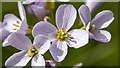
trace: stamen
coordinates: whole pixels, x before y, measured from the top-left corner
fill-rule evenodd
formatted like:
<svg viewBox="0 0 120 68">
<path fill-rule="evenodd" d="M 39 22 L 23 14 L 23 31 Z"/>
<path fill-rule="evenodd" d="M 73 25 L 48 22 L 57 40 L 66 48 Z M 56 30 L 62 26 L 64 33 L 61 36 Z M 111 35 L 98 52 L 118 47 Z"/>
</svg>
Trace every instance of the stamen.
<svg viewBox="0 0 120 68">
<path fill-rule="evenodd" d="M 33 48 L 29 48 L 27 49 L 28 53 L 27 55 L 30 57 L 34 56 L 38 54 L 38 50 L 34 47 Z"/>
<path fill-rule="evenodd" d="M 81 29 L 85 29 L 84 25 L 83 27 L 79 28 Z"/>
<path fill-rule="evenodd" d="M 17 28 L 12 29 L 15 30 L 17 30 Z"/>
<path fill-rule="evenodd" d="M 19 24 L 21 23 L 19 21 L 15 21 Z"/>
<path fill-rule="evenodd" d="M 62 27 L 61 30 L 56 30 L 56 34 L 57 32 L 56 37 L 59 41 L 63 41 L 68 38 L 69 35 L 67 33 L 69 32 L 65 31 Z"/>
<path fill-rule="evenodd" d="M 92 25 L 93 29 L 95 26 L 96 25 Z"/>
<path fill-rule="evenodd" d="M 21 26 L 14 24 L 13 23 L 14 26 L 19 27 Z"/>
</svg>

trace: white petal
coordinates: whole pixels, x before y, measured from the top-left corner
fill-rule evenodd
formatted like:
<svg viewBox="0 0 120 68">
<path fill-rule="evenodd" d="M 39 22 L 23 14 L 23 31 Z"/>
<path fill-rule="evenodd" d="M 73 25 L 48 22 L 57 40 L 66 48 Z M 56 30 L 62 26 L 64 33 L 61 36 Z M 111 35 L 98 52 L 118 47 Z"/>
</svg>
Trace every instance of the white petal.
<svg viewBox="0 0 120 68">
<path fill-rule="evenodd" d="M 33 37 L 34 37 L 40 34 L 47 36 L 53 36 L 51 35 L 56 34 L 56 30 L 57 30 L 55 26 L 48 22 L 44 22 L 42 21 L 38 23 L 33 27 L 32 35 L 33 33 Z"/>
<path fill-rule="evenodd" d="M 29 38 L 23 34 L 17 33 L 13 33 L 8 36 L 6 42 L 7 40 L 7 43 L 5 42 L 7 44 L 8 44 L 18 49 L 22 50 L 26 50 L 31 47 L 32 47 L 32 44 Z M 3 46 L 5 46 L 4 43 L 4 42 L 3 41 Z"/>
<path fill-rule="evenodd" d="M 94 35 L 93 39 L 94 39 L 101 42 L 109 42 L 111 39 L 111 35 L 108 31 L 102 30 L 96 30 L 91 33 Z"/>
<path fill-rule="evenodd" d="M 78 11 L 79 13 L 80 18 L 82 21 L 85 28 L 87 25 L 91 20 L 91 14 L 89 9 L 86 5 L 82 5 L 79 9 Z"/>
<path fill-rule="evenodd" d="M 33 12 L 35 15 L 39 20 L 43 20 L 46 14 L 46 10 L 45 6 L 32 5 L 31 8 L 33 11 Z"/>
<path fill-rule="evenodd" d="M 94 19 L 93 19 L 91 24 L 97 26 L 95 27 L 100 29 L 108 27 L 110 24 L 114 19 L 112 11 L 106 10 L 105 10 L 101 12 L 96 15 Z"/>
<path fill-rule="evenodd" d="M 9 34 L 10 36 L 10 32 L 3 27 L 4 28 L 0 28 L 0 41 L 5 40 L 8 36 Z"/>
<path fill-rule="evenodd" d="M 22 21 L 25 19 L 26 19 L 26 14 L 23 6 L 21 2 L 19 1 L 18 0 L 18 5 L 20 17 L 21 17 Z"/>
<path fill-rule="evenodd" d="M 60 5 L 57 10 L 56 13 L 56 24 L 59 30 L 60 29 L 61 29 L 62 26 L 65 30 L 69 30 L 73 25 L 75 21 L 77 13 L 75 8 L 73 7 L 75 6 L 69 5 Z"/>
<path fill-rule="evenodd" d="M 45 67 L 45 61 L 43 57 L 44 56 L 38 55 L 36 56 L 34 56 L 31 63 L 31 66 L 41 66 L 44 68 Z M 35 67 L 35 68 L 39 68 L 37 67 Z M 44 67 L 43 67 L 43 66 L 44 66 Z M 34 68 L 34 67 L 33 67 L 33 68 Z"/>
<path fill-rule="evenodd" d="M 78 48 L 83 46 L 87 44 L 89 39 L 89 36 L 87 31 L 80 29 L 77 29 L 70 31 L 69 34 L 70 35 L 67 41 L 69 46 L 71 47 Z"/>
<path fill-rule="evenodd" d="M 32 57 L 28 57 L 27 55 L 27 51 L 21 51 L 21 52 L 13 54 L 10 58 L 9 57 L 5 63 L 5 66 L 26 66 L 26 65 L 30 60 Z"/>
<path fill-rule="evenodd" d="M 19 13 L 22 20 L 22 22 L 19 32 L 20 32 L 24 34 L 25 34 L 28 27 L 27 24 L 26 15 L 25 10 L 23 6 L 20 1 L 18 3 Z M 23 32 L 21 32 L 21 31 L 22 31 Z"/>
<path fill-rule="evenodd" d="M 67 51 L 68 47 L 66 43 L 67 42 L 58 41 L 54 41 L 50 47 L 50 52 L 54 59 L 58 62 L 60 62 L 64 60 L 67 54 Z"/>
<path fill-rule="evenodd" d="M 4 19 L 3 24 L 7 26 L 4 26 L 6 30 L 8 30 L 10 32 L 15 32 L 20 28 L 13 25 L 14 24 L 15 24 L 19 26 L 20 26 L 21 22 L 22 23 L 20 19 L 18 19 L 15 15 L 11 14 L 6 14 L 4 17 Z M 19 25 L 17 22 L 18 20 L 20 23 Z M 17 28 L 17 30 L 12 30 L 16 28 Z"/>
<path fill-rule="evenodd" d="M 50 42 L 47 37 L 40 35 L 38 36 L 36 36 L 34 40 L 34 46 L 39 50 L 39 54 L 44 54 L 50 47 Z"/>
<path fill-rule="evenodd" d="M 90 11 L 91 12 L 95 11 L 97 9 L 101 3 L 105 1 L 106 0 L 86 0 L 85 6 L 86 5 L 89 7 Z"/>
</svg>

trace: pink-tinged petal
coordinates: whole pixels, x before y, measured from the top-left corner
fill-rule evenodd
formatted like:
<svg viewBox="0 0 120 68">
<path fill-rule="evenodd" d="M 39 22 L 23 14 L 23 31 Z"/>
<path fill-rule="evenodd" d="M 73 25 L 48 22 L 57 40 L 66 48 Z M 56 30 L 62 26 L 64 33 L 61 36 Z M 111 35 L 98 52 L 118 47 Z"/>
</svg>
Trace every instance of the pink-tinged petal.
<svg viewBox="0 0 120 68">
<path fill-rule="evenodd" d="M 8 67 L 17 66 L 26 66 L 26 65 L 30 60 L 32 57 L 28 57 L 27 55 L 27 51 L 21 51 L 21 52 L 13 54 L 10 58 L 9 57 L 5 63 L 5 66 L 10 66 Z"/>
<path fill-rule="evenodd" d="M 19 13 L 22 21 L 19 32 L 23 33 L 24 34 L 25 34 L 28 27 L 27 24 L 26 15 L 25 10 L 23 6 L 20 1 L 18 3 Z"/>
<path fill-rule="evenodd" d="M 31 63 L 31 66 L 41 66 L 45 66 L 45 61 L 42 55 L 36 55 L 38 56 L 34 56 Z M 34 68 L 35 67 L 33 67 L 33 68 Z M 43 67 L 43 68 L 44 68 L 45 67 Z"/>
<path fill-rule="evenodd" d="M 106 0 L 86 0 L 85 6 L 86 4 L 89 8 L 91 13 L 92 12 L 95 11 L 100 5 L 101 3 L 105 1 Z"/>
<path fill-rule="evenodd" d="M 32 44 L 29 38 L 23 34 L 19 33 L 13 33 L 9 35 L 6 40 L 8 42 L 3 42 L 3 46 L 5 46 L 5 44 L 8 44 L 20 50 L 26 50 L 31 47 L 32 47 Z"/>
<path fill-rule="evenodd" d="M 25 10 L 21 2 L 19 0 L 18 3 L 18 7 L 20 16 L 22 21 L 26 19 L 26 15 Z"/>
<path fill-rule="evenodd" d="M 0 41 L 5 40 L 8 36 L 9 34 L 10 36 L 10 32 L 3 28 L 0 28 Z"/>
<path fill-rule="evenodd" d="M 18 19 L 15 15 L 11 14 L 6 14 L 4 17 L 3 25 L 5 25 L 4 28 L 10 32 L 15 32 L 20 28 L 18 27 L 17 27 L 13 24 L 19 25 L 17 26 L 22 26 L 20 24 L 22 23 L 20 19 Z M 18 20 L 19 24 L 17 22 Z M 16 30 L 13 29 L 17 28 L 16 29 Z"/>
<path fill-rule="evenodd" d="M 89 9 L 86 5 L 82 5 L 78 10 L 81 21 L 82 20 L 84 27 L 88 26 L 87 25 L 91 20 L 91 14 Z"/>
<path fill-rule="evenodd" d="M 40 35 L 38 36 L 36 36 L 34 40 L 34 45 L 33 43 L 34 47 L 35 47 L 39 50 L 39 54 L 44 54 L 50 47 L 50 42 L 47 37 Z"/>
<path fill-rule="evenodd" d="M 69 32 L 69 38 L 66 40 L 68 44 L 70 47 L 79 48 L 87 44 L 89 39 L 89 36 L 87 31 L 80 29 L 76 29 Z"/>
<path fill-rule="evenodd" d="M 94 35 L 93 39 L 94 39 L 101 42 L 109 42 L 111 39 L 111 35 L 108 31 L 102 30 L 96 30 L 91 33 Z"/>
<path fill-rule="evenodd" d="M 100 29 L 108 27 L 110 24 L 114 19 L 112 11 L 106 10 L 105 10 L 101 12 L 96 15 L 94 19 L 93 19 L 91 24 L 97 26 L 95 27 Z"/>
<path fill-rule="evenodd" d="M 81 63 L 77 63 L 79 64 L 75 64 L 72 68 L 81 68 L 83 64 Z"/>
<path fill-rule="evenodd" d="M 46 10 L 45 6 L 40 6 L 32 5 L 31 8 L 36 17 L 40 20 L 43 20 L 46 14 Z"/>
<path fill-rule="evenodd" d="M 58 62 L 60 62 L 64 60 L 67 54 L 67 51 L 68 47 L 66 43 L 67 42 L 58 41 L 54 41 L 50 47 L 50 52 L 54 59 Z"/>
<path fill-rule="evenodd" d="M 40 21 L 42 22 L 37 23 L 33 28 L 32 34 L 33 36 L 34 37 L 41 34 L 47 36 L 52 37 L 50 38 L 54 37 L 52 38 L 56 37 L 52 35 L 56 34 L 56 30 L 57 30 L 55 26 L 48 22 Z"/>
<path fill-rule="evenodd" d="M 75 8 L 73 7 L 75 6 L 69 5 L 60 5 L 57 10 L 56 13 L 56 24 L 59 30 L 60 29 L 61 29 L 62 26 L 65 30 L 69 30 L 73 25 L 75 21 L 77 13 Z"/>
<path fill-rule="evenodd" d="M 46 60 L 45 63 L 46 61 L 46 66 L 45 64 L 46 68 L 50 67 L 53 68 L 57 68 L 57 65 L 55 61 L 51 60 Z M 49 65 L 50 65 L 50 66 L 49 67 Z"/>
</svg>

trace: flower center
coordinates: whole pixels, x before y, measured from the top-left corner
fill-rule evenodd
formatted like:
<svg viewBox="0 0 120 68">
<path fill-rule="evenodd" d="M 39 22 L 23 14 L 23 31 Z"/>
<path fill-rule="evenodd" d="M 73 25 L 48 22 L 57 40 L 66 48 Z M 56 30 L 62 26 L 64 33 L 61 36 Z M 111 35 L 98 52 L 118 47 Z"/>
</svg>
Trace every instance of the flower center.
<svg viewBox="0 0 120 68">
<path fill-rule="evenodd" d="M 19 21 L 16 21 L 16 24 L 12 24 L 16 27 L 13 28 L 13 30 L 18 30 L 20 28 L 21 24 Z"/>
<path fill-rule="evenodd" d="M 32 48 L 28 48 L 27 51 L 28 49 L 28 54 L 26 54 L 30 57 L 34 56 L 38 54 L 38 50 L 34 47 Z"/>
<path fill-rule="evenodd" d="M 66 40 L 69 36 L 70 35 L 66 32 L 68 31 L 65 31 L 62 27 L 60 30 L 56 30 L 57 34 L 56 33 L 56 37 L 59 41 L 63 41 Z"/>
</svg>

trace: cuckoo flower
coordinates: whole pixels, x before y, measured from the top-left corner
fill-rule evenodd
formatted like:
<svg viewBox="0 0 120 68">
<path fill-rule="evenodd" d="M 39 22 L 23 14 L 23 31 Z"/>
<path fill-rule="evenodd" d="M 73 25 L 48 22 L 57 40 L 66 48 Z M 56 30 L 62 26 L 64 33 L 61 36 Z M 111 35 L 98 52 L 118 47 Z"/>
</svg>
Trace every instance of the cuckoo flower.
<svg viewBox="0 0 120 68">
<path fill-rule="evenodd" d="M 26 65 L 30 60 L 31 59 L 32 59 L 31 64 L 31 66 L 45 66 L 45 61 L 42 55 L 40 54 L 43 54 L 49 49 L 50 45 L 49 40 L 47 40 L 47 38 L 41 35 L 37 36 L 34 40 L 33 45 L 31 42 L 29 38 L 23 34 L 19 33 L 15 33 L 17 32 L 10 34 L 10 36 L 8 38 L 8 43 L 12 46 L 20 50 L 21 50 L 23 51 L 13 54 L 10 58 L 9 57 L 5 63 L 5 66 L 11 67 L 12 66 L 26 66 Z"/>
<path fill-rule="evenodd" d="M 28 8 L 27 8 L 29 13 L 33 14 L 40 20 L 41 20 L 45 17 L 47 9 L 46 11 L 46 4 L 44 0 L 26 0 L 28 1 L 24 1 L 23 4 L 28 4 L 29 5 Z"/>
<path fill-rule="evenodd" d="M 23 34 L 27 34 L 26 33 L 28 27 L 27 26 L 26 16 L 24 8 L 22 4 L 20 3 L 22 2 L 18 2 L 19 13 L 20 15 L 21 20 L 16 17 L 15 15 L 11 14 L 7 14 L 4 16 L 3 25 L 2 23 L 2 28 L 0 28 L 0 31 L 2 35 L 0 36 L 2 36 L 2 40 L 8 41 L 4 39 L 8 38 L 6 37 L 9 36 L 10 33 L 18 32 Z M 6 46 L 5 44 L 4 46 Z"/>
<path fill-rule="evenodd" d="M 86 4 L 89 8 L 91 13 L 92 12 L 96 10 L 94 9 L 97 9 L 101 3 L 105 1 L 106 0 L 86 0 L 85 2 L 85 6 Z"/>
<path fill-rule="evenodd" d="M 53 25 L 52 24 L 47 22 L 43 22 L 43 21 L 36 24 L 33 29 L 33 37 L 34 37 L 41 34 L 47 36 L 49 39 L 50 40 L 52 41 L 52 45 L 50 46 L 50 50 L 49 48 L 51 54 L 56 61 L 60 62 L 64 59 L 67 54 L 67 53 L 68 46 L 73 47 L 76 48 L 82 47 L 83 46 L 87 44 L 88 42 L 88 35 L 86 31 L 82 29 L 75 29 L 69 32 L 68 31 L 73 25 L 76 18 L 77 13 L 75 8 L 71 5 L 60 5 L 57 10 L 56 13 L 56 22 L 57 28 Z M 68 45 L 67 47 L 67 43 Z"/>
<path fill-rule="evenodd" d="M 103 42 L 109 42 L 111 38 L 111 34 L 107 31 L 103 30 L 99 30 L 107 27 L 108 27 L 113 20 L 114 20 L 113 13 L 111 11 L 107 10 L 105 10 L 97 14 L 93 19 L 92 21 L 91 18 L 91 14 L 89 8 L 85 5 L 83 5 L 79 8 L 78 13 L 79 11 L 79 15 L 83 23 L 84 27 L 81 28 L 84 29 L 89 33 L 90 38 L 92 38 L 98 41 Z"/>
</svg>

